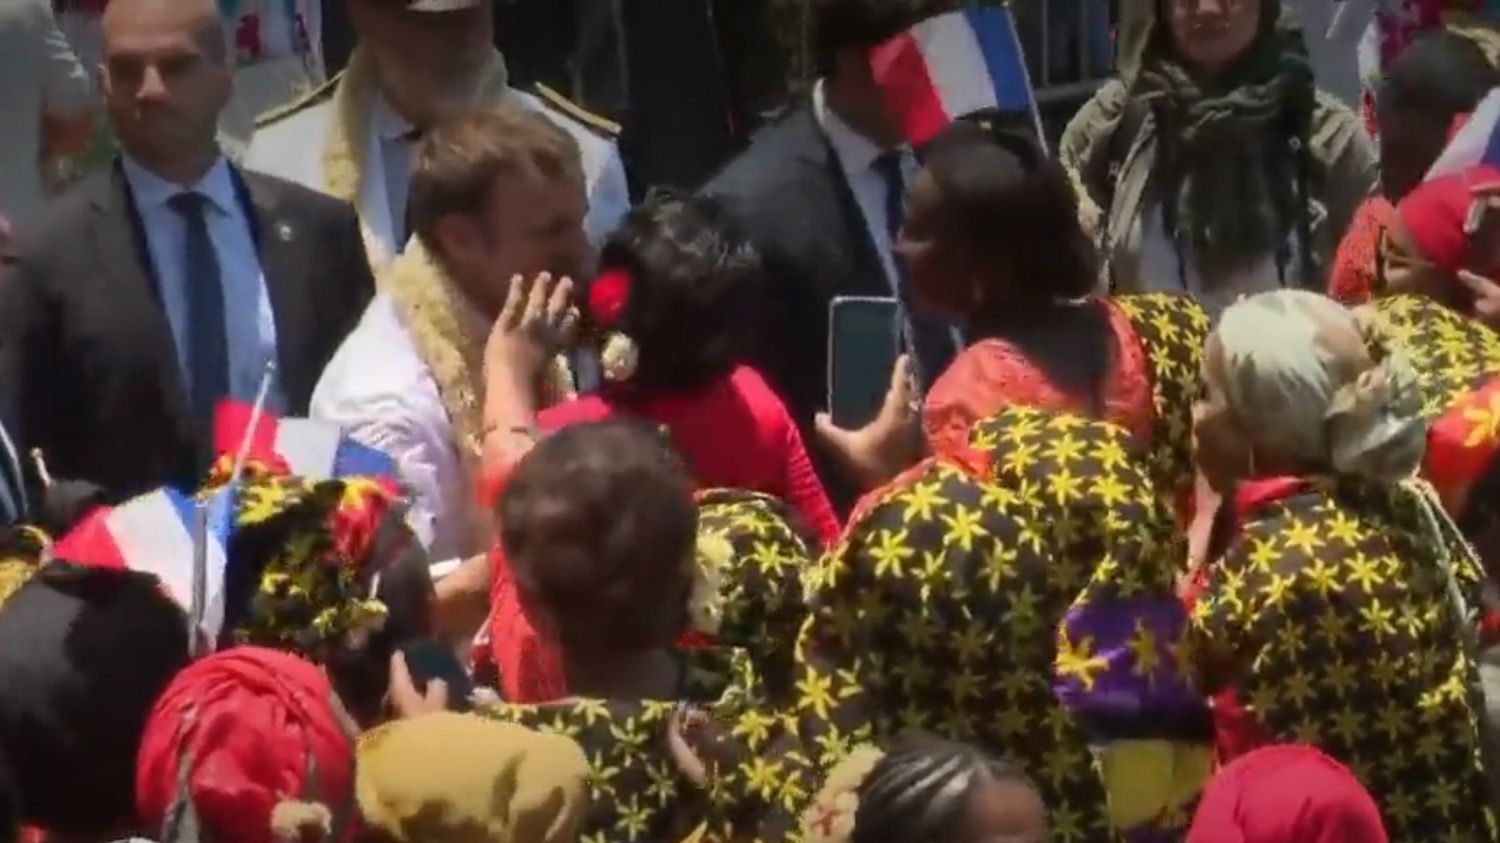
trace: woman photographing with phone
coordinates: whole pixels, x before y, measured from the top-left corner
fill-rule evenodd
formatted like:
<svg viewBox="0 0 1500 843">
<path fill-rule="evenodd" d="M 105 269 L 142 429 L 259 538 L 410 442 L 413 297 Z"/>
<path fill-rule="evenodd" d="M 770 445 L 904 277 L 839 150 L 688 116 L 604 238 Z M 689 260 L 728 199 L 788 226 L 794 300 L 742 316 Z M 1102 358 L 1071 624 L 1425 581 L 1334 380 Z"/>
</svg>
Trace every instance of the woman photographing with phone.
<svg viewBox="0 0 1500 843">
<path fill-rule="evenodd" d="M 958 323 L 971 343 L 937 380 L 920 408 L 900 362 L 880 417 L 859 431 L 837 428 L 827 416 L 818 419 L 818 431 L 867 489 L 883 483 L 927 453 L 950 454 L 967 449 L 973 425 L 1012 406 L 1069 411 L 1118 424 L 1151 454 L 1152 465 L 1164 486 L 1185 493 L 1191 482 L 1187 431 L 1199 354 L 1209 324 L 1205 312 L 1186 297 L 1159 294 L 1110 298 L 1094 295 L 1100 273 L 1095 253 L 1080 221 L 1077 198 L 1065 169 L 1047 156 L 1030 130 L 1000 114 L 980 114 L 956 121 L 932 140 L 911 191 L 906 222 L 895 248 L 907 265 L 915 307 Z"/>
</svg>

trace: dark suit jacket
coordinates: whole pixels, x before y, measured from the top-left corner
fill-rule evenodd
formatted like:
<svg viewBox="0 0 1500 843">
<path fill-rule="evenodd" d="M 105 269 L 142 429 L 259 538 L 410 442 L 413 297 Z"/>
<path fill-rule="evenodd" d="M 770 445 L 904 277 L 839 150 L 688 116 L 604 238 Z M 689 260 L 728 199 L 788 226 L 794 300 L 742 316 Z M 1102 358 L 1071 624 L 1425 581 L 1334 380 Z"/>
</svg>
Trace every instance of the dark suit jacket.
<svg viewBox="0 0 1500 843">
<path fill-rule="evenodd" d="M 810 107 L 803 105 L 761 130 L 747 149 L 703 189 L 721 200 L 762 253 L 768 286 L 759 328 L 755 362 L 782 396 L 805 433 L 811 428 L 813 415 L 827 405 L 827 356 L 829 305 L 836 295 L 889 296 L 890 287 L 861 213 L 838 160 Z M 814 443 L 810 448 L 825 483 L 837 502 L 848 505 L 850 490 L 843 488 Z"/>
<path fill-rule="evenodd" d="M 20 236 L 17 261 L 0 276 L 0 409 L 23 449 L 42 448 L 53 475 L 96 482 L 115 500 L 165 484 L 195 488 L 211 437 L 193 419 L 141 224 L 119 164 L 99 171 L 48 206 Z M 346 204 L 285 181 L 250 172 L 237 172 L 239 192 L 251 223 L 276 322 L 279 378 L 292 415 L 305 415 L 314 386 L 328 360 L 358 320 L 373 294 L 373 282 L 354 211 Z"/>
</svg>

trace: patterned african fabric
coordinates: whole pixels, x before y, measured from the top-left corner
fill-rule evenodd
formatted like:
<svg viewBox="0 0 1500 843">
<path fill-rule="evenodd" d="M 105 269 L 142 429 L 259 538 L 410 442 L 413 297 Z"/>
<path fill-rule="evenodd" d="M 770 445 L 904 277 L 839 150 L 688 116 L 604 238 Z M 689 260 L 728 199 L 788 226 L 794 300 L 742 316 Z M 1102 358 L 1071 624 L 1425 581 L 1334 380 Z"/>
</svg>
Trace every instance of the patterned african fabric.
<svg viewBox="0 0 1500 843">
<path fill-rule="evenodd" d="M 1371 196 L 1356 209 L 1355 215 L 1336 252 L 1330 278 L 1328 296 L 1351 308 L 1366 303 L 1374 296 L 1384 294 L 1383 273 L 1380 268 L 1382 239 L 1397 219 L 1395 206 L 1383 196 Z"/>
<path fill-rule="evenodd" d="M 1238 535 L 1208 572 L 1206 588 L 1195 605 L 1189 642 L 1208 690 L 1232 692 L 1267 741 L 1312 744 L 1349 767 L 1379 802 L 1392 841 L 1495 841 L 1494 821 L 1486 805 L 1486 783 L 1481 757 L 1477 666 L 1470 654 L 1471 620 L 1460 615 L 1449 584 L 1455 582 L 1469 605 L 1476 605 L 1481 572 L 1466 556 L 1435 544 L 1411 493 L 1404 488 L 1381 488 L 1353 481 L 1310 479 L 1287 483 L 1249 508 Z"/>
<path fill-rule="evenodd" d="M 884 742 L 914 730 L 969 743 L 1016 761 L 1039 786 L 1048 805 L 1052 839 L 1061 842 L 1118 840 L 1091 744 L 1176 737 L 1188 729 L 1207 747 L 1205 708 L 1179 669 L 1178 645 L 1187 618 L 1174 593 L 1174 581 L 1186 558 L 1165 496 L 1130 455 L 1128 434 L 1116 427 L 1071 415 L 1016 407 L 978 425 L 968 458 L 939 457 L 926 461 L 861 503 L 840 545 L 826 557 L 809 594 L 811 616 L 799 642 L 797 716 L 805 756 L 818 778 L 861 742 Z M 1200 761 L 1196 782 L 1178 788 L 1172 763 L 1133 769 L 1136 777 L 1153 781 L 1129 793 L 1115 819 L 1133 819 L 1132 833 L 1183 825 L 1184 816 L 1150 800 L 1197 790 L 1208 767 Z M 767 799 L 800 809 L 788 793 L 766 795 Z"/>
<path fill-rule="evenodd" d="M 758 795 L 770 792 L 806 800 L 812 795 L 794 791 L 797 784 L 780 781 L 781 761 L 761 753 L 774 737 L 784 746 L 788 720 L 774 710 L 722 705 L 708 708 L 727 748 L 708 789 L 697 788 L 679 773 L 667 740 L 669 726 L 678 708 L 678 702 L 572 699 L 541 705 L 484 704 L 476 708 L 476 714 L 567 737 L 580 745 L 589 765 L 590 807 L 579 843 L 676 843 L 699 834 L 701 840 L 743 843 L 780 843 L 782 837 L 760 837 L 757 832 L 769 808 Z"/>
<path fill-rule="evenodd" d="M 1210 326 L 1208 313 L 1189 297 L 1166 294 L 1118 295 L 1111 300 L 1128 316 L 1149 362 L 1154 410 L 1153 430 L 1145 460 L 1145 467 L 1164 491 L 1186 498 L 1192 490 L 1195 473 L 1192 452 L 1192 405 L 1199 393 L 1202 351 L 1206 343 Z"/>
<path fill-rule="evenodd" d="M 1210 326 L 1206 312 L 1189 297 L 1164 294 L 1119 295 L 1104 300 L 1118 353 L 1103 388 L 1102 419 L 1128 429 L 1151 454 L 1152 470 L 1183 495 L 1191 488 L 1190 421 L 1192 399 L 1196 396 L 1201 353 Z M 1015 405 L 1045 410 L 1089 414 L 1090 397 L 1068 394 L 1052 384 L 1045 373 L 1011 343 L 992 338 L 978 342 L 966 349 L 931 389 L 924 408 L 924 425 L 932 454 L 950 455 L 964 448 L 975 423 Z"/>
<path fill-rule="evenodd" d="M 922 416 L 931 453 L 949 454 L 966 447 L 974 424 L 1013 405 L 1091 415 L 1092 395 L 1069 393 L 1055 386 L 1044 371 L 1030 360 L 1023 349 L 1006 340 L 992 338 L 977 341 L 960 353 L 929 391 Z M 1104 308 L 1117 354 L 1100 390 L 1099 417 L 1125 428 L 1142 441 L 1150 438 L 1154 413 L 1148 357 L 1123 310 L 1105 299 L 1090 299 L 1087 304 Z"/>
<path fill-rule="evenodd" d="M 814 562 L 816 542 L 790 504 L 768 495 L 740 490 L 714 489 L 697 492 L 699 519 L 699 575 L 692 606 L 693 628 L 685 632 L 680 644 L 688 670 L 690 700 L 715 701 L 746 668 L 753 669 L 775 697 L 785 696 L 790 683 L 791 648 L 806 613 L 801 579 Z M 508 565 L 501 557 L 493 563 L 491 634 L 491 652 L 502 697 L 521 704 L 550 702 L 567 696 L 566 680 L 556 645 L 540 636 L 527 617 Z M 716 544 L 723 546 L 718 554 L 703 551 Z"/>
<path fill-rule="evenodd" d="M 1127 831 L 1155 832 L 1185 828 L 1189 815 L 1180 811 L 1194 800 L 1210 772 L 1211 718 L 1205 701 L 1195 684 L 1185 642 L 1187 616 L 1176 587 L 1187 566 L 1186 540 L 1174 518 L 1170 500 L 1129 448 L 1131 441 L 1122 430 L 1067 415 L 1018 410 L 985 421 L 975 428 L 971 446 L 988 457 L 988 479 L 1034 503 L 1052 571 L 1064 591 L 1078 589 L 1057 627 L 1053 690 L 1095 747 L 1104 747 L 1100 760 L 1116 826 Z M 1080 565 L 1085 582 L 1076 584 L 1070 562 Z"/>
<path fill-rule="evenodd" d="M 278 475 L 263 466 L 243 481 L 236 496 L 229 543 L 228 604 L 248 607 L 226 620 L 235 642 L 295 652 L 317 662 L 331 648 L 346 645 L 356 648 L 383 625 L 388 612 L 382 602 L 364 597 L 370 572 L 415 546 L 415 538 L 405 524 L 402 503 L 383 480 L 355 477 L 317 482 L 295 475 Z"/>
<path fill-rule="evenodd" d="M 1393 343 L 1407 356 L 1418 375 L 1424 402 L 1423 414 L 1430 421 L 1444 414 L 1463 397 L 1500 372 L 1500 335 L 1429 298 L 1415 295 L 1398 295 L 1375 300 L 1367 307 L 1381 318 L 1381 324 Z"/>
<path fill-rule="evenodd" d="M 1426 297 L 1403 295 L 1379 300 L 1370 305 L 1397 346 L 1408 356 L 1417 372 L 1430 427 L 1423 474 L 1437 489 L 1449 511 L 1471 535 L 1489 519 L 1496 517 L 1500 502 L 1494 497 L 1493 484 L 1500 479 L 1500 389 L 1500 334 Z"/>
<path fill-rule="evenodd" d="M 27 582 L 44 563 L 51 545 L 51 537 L 40 528 L 25 525 L 0 528 L 0 607 Z"/>
</svg>

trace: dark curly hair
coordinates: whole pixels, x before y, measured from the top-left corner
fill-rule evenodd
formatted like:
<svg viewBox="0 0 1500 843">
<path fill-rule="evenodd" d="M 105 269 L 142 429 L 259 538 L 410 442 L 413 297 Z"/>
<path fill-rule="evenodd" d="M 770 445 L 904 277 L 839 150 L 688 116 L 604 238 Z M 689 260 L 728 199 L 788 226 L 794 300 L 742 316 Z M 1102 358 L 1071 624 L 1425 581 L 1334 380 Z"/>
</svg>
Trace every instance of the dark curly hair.
<svg viewBox="0 0 1500 843">
<path fill-rule="evenodd" d="M 974 786 L 984 780 L 1018 782 L 1036 791 L 1021 769 L 1010 762 L 994 759 L 970 745 L 926 737 L 915 737 L 902 740 L 875 765 L 859 787 L 859 801 L 851 843 L 896 843 L 953 839 Z"/>
<path fill-rule="evenodd" d="M 924 165 L 941 198 L 941 224 L 972 258 L 992 270 L 982 274 L 1002 286 L 989 290 L 969 321 L 976 338 L 998 334 L 1043 358 L 1049 334 L 1056 332 L 1040 306 L 1084 298 L 1096 289 L 1100 275 L 1097 253 L 1080 220 L 1076 193 L 1063 166 L 1047 155 L 1037 138 L 1030 115 L 992 111 L 972 114 L 949 125 L 926 146 Z M 1094 396 L 1097 405 L 1115 352 L 1108 314 L 1103 303 L 1089 302 L 1072 317 L 1087 322 L 1075 347 L 1068 349 L 1068 366 L 1046 366 L 1050 378 L 1065 390 Z"/>
<path fill-rule="evenodd" d="M 630 290 L 619 325 L 603 326 L 627 334 L 639 347 L 639 366 L 628 384 L 641 392 L 691 391 L 727 373 L 743 355 L 751 313 L 758 304 L 762 265 L 751 243 L 734 227 L 724 209 L 712 198 L 660 193 L 631 211 L 602 247 L 600 267 L 623 270 L 631 276 Z"/>
<path fill-rule="evenodd" d="M 498 502 L 502 544 L 523 602 L 551 623 L 564 651 L 642 651 L 670 645 L 686 626 L 698 522 L 693 480 L 664 437 L 649 425 L 630 419 L 569 426 L 541 440 L 516 466 Z"/>
</svg>

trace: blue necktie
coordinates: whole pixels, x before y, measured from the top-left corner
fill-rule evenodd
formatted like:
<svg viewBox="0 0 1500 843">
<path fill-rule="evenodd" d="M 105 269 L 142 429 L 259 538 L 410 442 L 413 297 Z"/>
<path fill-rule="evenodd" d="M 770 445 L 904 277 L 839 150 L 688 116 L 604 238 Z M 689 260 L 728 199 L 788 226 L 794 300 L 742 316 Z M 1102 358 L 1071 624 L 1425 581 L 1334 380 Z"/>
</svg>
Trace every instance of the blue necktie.
<svg viewBox="0 0 1500 843">
<path fill-rule="evenodd" d="M 907 267 L 901 256 L 893 251 L 892 257 L 898 274 L 896 296 L 903 324 L 904 343 L 907 353 L 911 355 L 917 383 L 924 394 L 951 363 L 957 351 L 951 326 L 912 310 Z M 888 232 L 893 249 L 905 220 L 905 198 L 906 188 L 902 165 L 903 153 L 898 150 L 886 153 L 877 158 L 873 166 L 885 183 Z"/>
<path fill-rule="evenodd" d="M 208 230 L 206 197 L 187 191 L 169 199 L 169 206 L 184 219 L 186 230 L 184 261 L 190 403 L 196 418 L 206 428 L 212 424 L 214 409 L 229 392 L 229 369 L 225 307 L 219 262 Z"/>
</svg>

